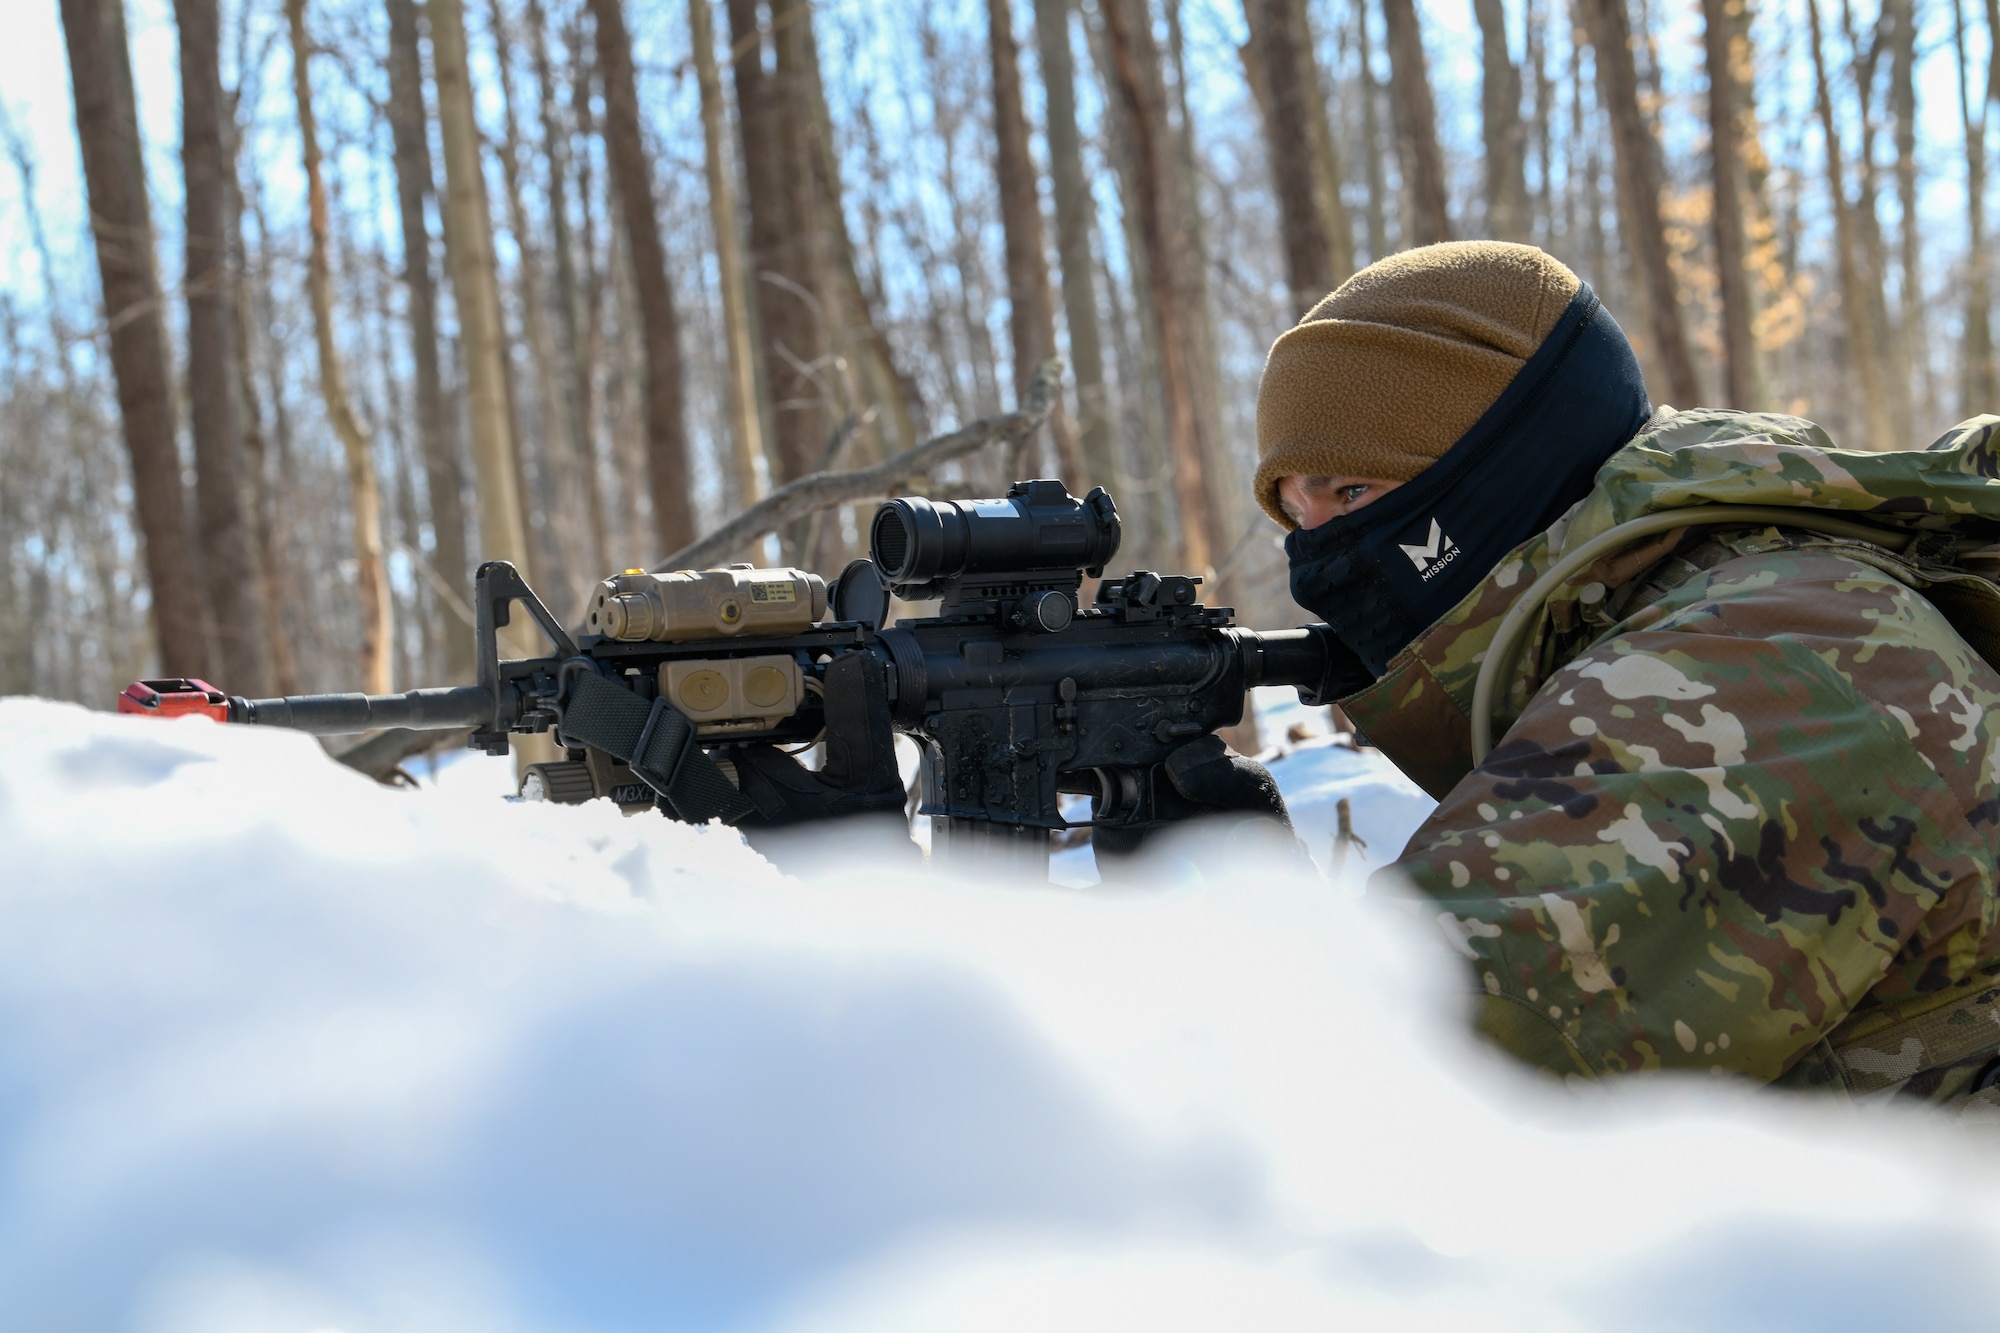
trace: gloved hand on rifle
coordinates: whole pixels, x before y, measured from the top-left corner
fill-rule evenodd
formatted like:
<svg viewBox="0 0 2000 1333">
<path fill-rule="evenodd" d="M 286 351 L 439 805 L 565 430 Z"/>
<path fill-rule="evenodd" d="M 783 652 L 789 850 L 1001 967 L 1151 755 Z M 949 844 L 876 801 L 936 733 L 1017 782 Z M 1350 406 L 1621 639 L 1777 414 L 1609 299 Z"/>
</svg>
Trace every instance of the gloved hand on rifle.
<svg viewBox="0 0 2000 1333">
<path fill-rule="evenodd" d="M 753 745 L 727 751 L 741 793 L 755 805 L 755 811 L 732 822 L 742 828 L 767 828 L 858 814 L 894 812 L 900 817 L 906 796 L 896 760 L 893 728 L 882 673 L 865 653 L 846 653 L 828 664 L 824 674 L 825 758 L 819 771 L 809 770 L 791 755 L 771 745 Z"/>
<path fill-rule="evenodd" d="M 1259 762 L 1231 751 L 1220 737 L 1209 733 L 1173 749 L 1162 766 L 1167 781 L 1154 789 L 1155 807 L 1158 816 L 1180 823 L 1195 820 L 1229 824 L 1226 852 L 1260 851 L 1304 868 L 1310 863 L 1294 832 L 1282 796 L 1269 771 Z M 1093 831 L 1092 842 L 1100 862 L 1129 858 L 1144 849 L 1151 837 L 1169 829 L 1146 830 L 1101 826 Z"/>
</svg>

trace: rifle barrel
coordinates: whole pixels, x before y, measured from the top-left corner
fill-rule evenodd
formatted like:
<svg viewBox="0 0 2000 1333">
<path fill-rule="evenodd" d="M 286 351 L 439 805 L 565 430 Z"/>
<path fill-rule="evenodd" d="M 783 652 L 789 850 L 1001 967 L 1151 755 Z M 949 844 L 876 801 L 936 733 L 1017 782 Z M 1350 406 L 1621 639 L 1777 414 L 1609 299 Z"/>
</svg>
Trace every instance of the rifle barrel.
<svg viewBox="0 0 2000 1333">
<path fill-rule="evenodd" d="M 410 690 L 401 694 L 375 695 L 352 693 L 305 695 L 256 700 L 230 697 L 229 720 L 234 723 L 276 726 L 322 735 L 354 733 L 397 727 L 419 730 L 449 730 L 487 725 L 493 721 L 495 709 L 492 693 L 481 685 Z"/>
</svg>

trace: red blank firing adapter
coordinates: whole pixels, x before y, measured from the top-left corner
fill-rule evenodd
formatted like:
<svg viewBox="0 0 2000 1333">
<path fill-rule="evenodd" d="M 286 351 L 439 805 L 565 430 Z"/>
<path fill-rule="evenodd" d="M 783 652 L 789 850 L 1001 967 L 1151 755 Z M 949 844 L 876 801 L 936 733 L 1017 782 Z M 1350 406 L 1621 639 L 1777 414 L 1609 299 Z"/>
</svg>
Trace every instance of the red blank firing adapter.
<svg viewBox="0 0 2000 1333">
<path fill-rule="evenodd" d="M 196 714 L 206 716 L 220 722 L 228 721 L 228 701 L 225 695 L 207 682 L 197 679 L 178 678 L 140 681 L 128 686 L 117 699 L 117 712 L 158 717 L 169 717 Z"/>
</svg>

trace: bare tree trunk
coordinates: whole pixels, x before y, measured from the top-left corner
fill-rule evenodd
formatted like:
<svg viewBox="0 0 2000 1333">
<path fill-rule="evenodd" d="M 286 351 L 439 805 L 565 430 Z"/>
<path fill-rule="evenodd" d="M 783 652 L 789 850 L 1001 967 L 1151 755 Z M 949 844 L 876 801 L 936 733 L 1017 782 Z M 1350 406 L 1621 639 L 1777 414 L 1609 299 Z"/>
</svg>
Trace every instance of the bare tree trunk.
<svg viewBox="0 0 2000 1333">
<path fill-rule="evenodd" d="M 235 386 L 236 363 L 232 348 L 234 283 L 230 267 L 227 225 L 229 175 L 224 98 L 220 74 L 220 18 L 217 0 L 175 0 L 182 81 L 189 407 L 197 467 L 197 514 L 208 597 L 221 663 L 232 688 L 253 696 L 269 694 L 272 685 L 264 585 L 249 522 Z"/>
<path fill-rule="evenodd" d="M 1887 0 L 1893 27 L 1890 99 L 1895 122 L 1896 180 L 1901 215 L 1899 239 L 1900 247 L 1901 291 L 1899 322 L 1906 363 L 1901 369 L 1906 381 L 1914 380 L 1920 401 L 1932 400 L 1930 364 L 1920 326 L 1923 293 L 1916 151 L 1916 8 L 1914 0 Z"/>
<path fill-rule="evenodd" d="M 1331 255 L 1333 286 L 1337 287 L 1356 271 L 1353 226 L 1343 194 L 1347 168 L 1330 118 L 1337 103 L 1335 89 L 1319 59 L 1317 42 L 1309 12 L 1309 0 L 1290 0 L 1293 24 L 1301 42 L 1301 54 L 1311 101 L 1308 122 L 1316 167 L 1314 189 Z"/>
<path fill-rule="evenodd" d="M 1110 246 L 1102 257 L 1101 283 L 1108 302 L 1109 323 L 1117 365 L 1120 409 L 1117 439 L 1120 485 L 1129 512 L 1137 509 L 1128 557 L 1139 566 L 1179 563 L 1178 485 L 1172 463 L 1159 328 L 1149 281 L 1152 267 L 1135 203 L 1139 193 L 1136 143 L 1122 97 L 1106 96 L 1102 105 L 1103 151 L 1117 177 L 1118 219 L 1125 270 L 1123 278 L 1112 270 Z M 1104 90 L 1116 89 L 1120 82 L 1102 21 L 1086 27 L 1092 60 Z"/>
<path fill-rule="evenodd" d="M 261 180 L 255 173 L 238 174 L 238 194 L 243 219 L 256 225 L 256 262 L 252 264 L 247 229 L 244 241 L 246 322 L 253 316 L 258 336 L 242 338 L 247 383 L 251 381 L 250 367 L 258 365 L 255 350 L 265 348 L 260 370 L 271 413 L 271 456 L 261 475 L 285 477 L 293 476 L 297 451 L 286 394 L 285 359 L 280 353 L 279 322 L 274 291 L 271 233 L 261 202 Z M 318 632 L 299 560 L 271 561 L 273 583 L 270 601 L 281 642 L 294 646 L 292 656 L 276 655 L 281 685 L 291 692 L 298 688 L 298 649 L 313 657 L 319 656 Z M 307 496 L 292 497 L 289 487 L 273 486 L 268 489 L 263 501 L 276 533 L 295 534 L 298 514 L 311 504 Z M 291 550 L 295 553 L 300 544 L 294 539 Z"/>
<path fill-rule="evenodd" d="M 1165 108 L 1142 68 L 1141 41 L 1150 46 L 1151 34 L 1137 30 L 1145 8 L 1122 0 L 1102 0 L 1100 5 L 1109 57 L 1116 77 L 1108 95 L 1119 100 L 1132 141 L 1134 197 L 1128 201 L 1144 240 L 1148 283 L 1159 333 L 1161 382 L 1180 518 L 1181 561 L 1189 569 L 1210 571 L 1217 552 L 1196 397 L 1196 368 L 1190 363 L 1188 323 L 1197 313 L 1184 308 L 1174 272 L 1168 225 L 1171 159 Z"/>
<path fill-rule="evenodd" d="M 1522 85 L 1520 71 L 1511 58 L 1507 36 L 1504 0 L 1473 0 L 1482 40 L 1482 129 L 1485 158 L 1488 226 L 1492 238 L 1523 243 L 1529 238 L 1528 198 L 1525 175 L 1526 135 L 1521 115 Z"/>
<path fill-rule="evenodd" d="M 62 0 L 61 9 L 112 363 L 145 558 L 161 672 L 205 677 L 215 670 L 196 548 L 191 539 L 175 434 L 175 407 L 122 0 Z"/>
<path fill-rule="evenodd" d="M 548 326 L 540 252 L 526 206 L 522 181 L 522 143 L 511 65 L 514 37 L 500 0 L 488 0 L 504 122 L 500 153 L 509 224 L 517 251 L 515 274 L 536 397 L 538 430 L 534 442 L 535 474 L 539 482 L 535 504 L 544 511 L 539 529 L 544 541 L 540 552 L 544 595 L 580 598 L 595 579 L 609 572 L 594 564 L 595 573 L 585 580 L 575 567 L 589 556 L 577 547 L 579 512 L 584 506 L 584 485 L 571 436 L 565 377 L 558 377 L 555 345 Z M 529 441 L 524 437 L 516 443 L 524 458 L 529 452 Z"/>
<path fill-rule="evenodd" d="M 1850 358 L 1859 383 L 1866 449 L 1883 450 L 1895 448 L 1898 433 L 1888 406 L 1887 387 L 1882 381 L 1880 359 L 1863 276 L 1864 262 L 1845 188 L 1843 152 L 1826 72 L 1817 0 L 1807 0 L 1818 112 L 1824 137 L 1827 181 L 1834 213 L 1838 276 Z"/>
<path fill-rule="evenodd" d="M 1966 171 L 1968 245 L 1963 346 L 1963 417 L 1995 410 L 2000 404 L 2000 373 L 1996 373 L 1991 321 L 1991 281 L 1986 249 L 1985 195 L 1986 179 L 1985 145 L 1989 105 L 1994 89 L 1990 74 L 1986 95 L 1977 99 L 1977 116 L 1969 87 L 1967 33 L 1962 0 L 1953 0 L 1957 70 Z"/>
<path fill-rule="evenodd" d="M 579 227 L 577 242 L 581 264 L 576 302 L 582 322 L 574 371 L 584 452 L 592 473 L 592 512 L 608 547 L 613 526 L 604 487 L 602 444 L 615 459 L 616 444 L 605 436 L 596 371 L 604 352 L 604 273 L 609 261 L 599 262 L 595 207 L 597 200 L 592 154 L 586 150 L 577 157 Z M 587 143 L 595 127 L 592 99 L 593 74 L 589 46 L 582 36 L 582 10 L 577 9 L 568 28 L 566 44 L 571 56 L 571 116 L 575 134 Z M 606 558 L 598 562 L 608 572 L 616 563 Z M 629 489 L 620 487 L 619 495 L 630 495 Z"/>
<path fill-rule="evenodd" d="M 240 419 L 245 470 L 250 482 L 249 499 L 258 549 L 262 594 L 267 609 L 266 630 L 275 691 L 281 694 L 295 693 L 298 687 L 296 655 L 281 614 L 280 552 L 276 532 L 276 500 L 270 477 L 267 450 L 249 348 L 253 326 L 253 304 L 247 241 L 243 227 L 244 203 L 234 160 L 242 135 L 233 132 L 229 202 L 237 279 L 232 290 L 235 337 L 231 346 L 236 362 L 236 383 L 240 391 Z"/>
<path fill-rule="evenodd" d="M 534 579 L 520 492 L 518 464 L 508 400 L 496 262 L 460 0 L 426 0 L 431 32 L 446 181 L 444 233 L 459 322 L 478 496 L 481 551 L 486 559 L 508 560 Z M 540 636 L 516 619 L 506 630 L 507 650 L 526 657 L 535 651 Z"/>
<path fill-rule="evenodd" d="M 1582 232 L 1581 247 L 1585 255 L 1588 270 L 1603 295 L 1618 275 L 1612 274 L 1604 224 L 1603 173 L 1600 136 L 1594 133 L 1585 100 L 1591 89 L 1583 75 L 1583 57 L 1589 46 L 1580 37 L 1585 25 L 1581 0 L 1571 0 L 1574 21 L 1573 30 L 1580 38 L 1571 42 L 1570 79 L 1571 105 L 1569 153 L 1572 165 L 1571 180 L 1580 177 L 1580 188 L 1572 190 L 1572 200 L 1580 216 L 1578 230 Z"/>
<path fill-rule="evenodd" d="M 1857 94 L 1856 107 L 1859 135 L 1857 198 L 1850 211 L 1857 241 L 1858 275 L 1871 327 L 1870 347 L 1878 361 L 1877 373 L 1883 385 L 1889 418 L 1895 423 L 1909 423 L 1911 416 L 1908 376 L 1897 369 L 1902 360 L 1897 329 L 1890 317 L 1885 287 L 1889 260 L 1876 203 L 1880 191 L 1874 141 L 1879 127 L 1874 106 L 1876 76 L 1892 19 L 1888 11 L 1881 12 L 1873 36 L 1864 44 L 1855 26 L 1852 3 L 1842 3 L 1842 24 L 1851 54 L 1850 71 Z"/>
<path fill-rule="evenodd" d="M 1694 405 L 1702 399 L 1669 254 L 1661 207 L 1663 181 L 1658 146 L 1640 108 L 1632 31 L 1624 0 L 1581 0 L 1595 57 L 1599 90 L 1611 123 L 1622 235 L 1631 251 L 1635 281 L 1644 294 L 1657 363 L 1666 380 L 1659 388 L 1676 405 Z"/>
<path fill-rule="evenodd" d="M 1728 406 L 1746 410 L 1762 409 L 1765 397 L 1755 336 L 1756 302 L 1749 269 L 1744 200 L 1746 189 L 1741 149 L 1745 129 L 1741 106 L 1750 85 L 1747 41 L 1740 32 L 1737 17 L 1743 0 L 1703 0 L 1709 97 L 1714 228 L 1724 356 L 1724 391 Z"/>
<path fill-rule="evenodd" d="M 834 404 L 818 380 L 828 356 L 830 328 L 818 294 L 824 289 L 818 221 L 809 211 L 810 149 L 796 131 L 802 118 L 793 110 L 805 101 L 794 30 L 799 12 L 784 0 L 775 0 L 769 33 L 760 29 L 757 0 L 728 0 L 733 53 L 732 70 L 739 114 L 749 211 L 750 264 L 755 279 L 762 338 L 760 350 L 773 409 L 772 457 L 775 484 L 814 472 L 834 421 Z M 764 70 L 765 52 L 774 43 L 778 51 L 773 72 Z"/>
<path fill-rule="evenodd" d="M 1029 130 L 1023 105 L 1017 46 L 1012 29 L 1011 0 L 988 0 L 989 49 L 992 62 L 997 183 L 1002 220 L 1010 312 L 1009 317 L 1016 402 L 1024 400 L 1036 368 L 1055 355 L 1054 311 L 1042 229 L 1038 183 L 1029 149 Z M 1045 465 L 1074 486 L 1082 471 L 1076 441 L 1061 413 L 1061 393 L 1052 402 L 1048 427 L 1053 456 Z"/>
<path fill-rule="evenodd" d="M 1187 362 L 1193 370 L 1198 424 L 1208 486 L 1208 517 L 1212 550 L 1219 569 L 1209 577 L 1211 595 L 1223 595 L 1218 581 L 1246 521 L 1261 522 L 1261 516 L 1248 501 L 1246 470 L 1238 465 L 1223 427 L 1220 346 L 1209 282 L 1211 267 L 1206 247 L 1199 185 L 1203 175 L 1189 99 L 1181 0 L 1165 0 L 1179 169 L 1168 174 L 1169 232 L 1173 246 L 1171 271 L 1181 288 L 1180 307 L 1194 314 L 1185 324 L 1188 339 Z M 1134 46 L 1149 85 L 1164 84 L 1150 32 L 1139 34 Z"/>
<path fill-rule="evenodd" d="M 569 211 L 569 144 L 558 122 L 559 93 L 548 50 L 546 17 L 538 0 L 527 0 L 525 11 L 531 55 L 538 85 L 539 119 L 548 174 L 548 208 L 556 266 L 557 302 L 562 338 L 558 356 L 563 379 L 561 406 L 568 425 L 570 452 L 567 468 L 574 473 L 569 492 L 582 497 L 588 530 L 585 541 L 590 568 L 600 574 L 611 570 L 603 490 L 591 413 L 583 299 L 577 276 Z"/>
<path fill-rule="evenodd" d="M 1447 193 L 1434 103 L 1414 0 L 1382 0 L 1391 70 L 1390 81 L 1392 113 L 1405 188 L 1411 210 L 1403 239 L 1406 245 L 1430 245 L 1451 239 Z"/>
<path fill-rule="evenodd" d="M 1536 0 L 1527 0 L 1525 20 L 1528 36 L 1525 58 L 1534 80 L 1533 114 L 1528 139 L 1534 144 L 1539 171 L 1533 207 L 1534 217 L 1532 232 L 1536 243 L 1546 249 L 1554 247 L 1556 217 L 1553 181 L 1553 122 L 1555 111 L 1554 87 L 1548 72 L 1549 47 L 1548 36 L 1549 26 L 1548 15 L 1541 12 Z"/>
<path fill-rule="evenodd" d="M 758 474 L 764 461 L 761 406 L 759 401 L 743 251 L 740 235 L 734 169 L 726 150 L 727 113 L 715 57 L 711 0 L 688 0 L 694 59 L 699 89 L 712 228 L 716 238 L 719 279 L 722 291 L 729 378 L 728 402 L 735 448 L 733 452 L 739 494 L 744 507 L 756 502 L 763 490 Z"/>
<path fill-rule="evenodd" d="M 658 222 L 653 181 L 639 120 L 639 104 L 629 36 L 619 0 L 591 0 L 599 71 L 604 84 L 606 158 L 623 213 L 623 229 L 630 252 L 645 349 L 648 474 L 654 514 L 655 538 L 661 551 L 675 551 L 691 543 L 695 534 L 684 410 L 678 314 Z"/>
<path fill-rule="evenodd" d="M 1057 245 L 1073 379 L 1076 386 L 1081 471 L 1076 484 L 1084 488 L 1094 485 L 1116 486 L 1118 480 L 1105 383 L 1091 249 L 1092 203 L 1083 170 L 1076 109 L 1068 0 L 1035 0 L 1038 42 L 1046 103 L 1047 133 L 1057 225 Z"/>
<path fill-rule="evenodd" d="M 1310 34 L 1298 21 L 1304 17 L 1294 0 L 1245 0 L 1244 11 L 1249 30 L 1245 59 L 1261 111 L 1291 295 L 1291 314 L 1296 318 L 1326 296 L 1338 282 L 1327 218 L 1322 205 L 1327 193 L 1311 123 L 1325 120 L 1324 106 L 1318 95 L 1315 65 L 1309 61 Z"/>
<path fill-rule="evenodd" d="M 843 186 L 820 65 L 809 0 L 788 0 L 788 25 L 794 32 L 804 95 L 802 131 L 810 143 L 815 197 L 813 204 L 823 230 L 827 310 L 834 321 L 833 334 L 849 365 L 858 372 L 863 398 L 877 409 L 876 426 L 867 433 L 904 450 L 918 442 L 918 419 L 924 408 L 915 382 L 900 369 L 866 285 L 861 280 L 855 248 L 846 223 Z M 863 410 L 857 402 L 850 411 L 858 414 Z"/>
<path fill-rule="evenodd" d="M 330 421 L 343 447 L 349 480 L 356 565 L 356 595 L 361 611 L 362 636 L 358 654 L 365 693 L 386 693 L 391 689 L 393 640 L 391 595 L 383 558 L 380 490 L 368 440 L 350 402 L 334 337 L 326 193 L 322 178 L 309 74 L 310 45 L 305 22 L 305 0 L 285 0 L 294 64 L 294 85 L 307 187 L 311 245 L 308 263 L 308 286 L 315 330 L 322 390 Z"/>
<path fill-rule="evenodd" d="M 1374 72 L 1374 51 L 1369 22 L 1370 0 L 1354 0 L 1362 106 L 1362 129 L 1365 151 L 1365 178 L 1368 192 L 1366 225 L 1369 260 L 1373 263 L 1388 254 L 1387 229 L 1387 188 L 1383 167 L 1383 151 L 1379 118 L 1381 91 Z"/>
<path fill-rule="evenodd" d="M 468 553 L 461 460 L 446 425 L 445 401 L 440 368 L 437 298 L 426 206 L 435 189 L 422 82 L 422 65 L 414 0 L 385 0 L 389 26 L 389 98 L 387 110 L 392 137 L 414 374 L 415 410 L 433 538 L 432 569 L 453 597 L 469 606 L 471 565 Z M 443 634 L 445 669 L 451 681 L 471 681 L 475 670 L 473 636 L 467 631 Z"/>
</svg>

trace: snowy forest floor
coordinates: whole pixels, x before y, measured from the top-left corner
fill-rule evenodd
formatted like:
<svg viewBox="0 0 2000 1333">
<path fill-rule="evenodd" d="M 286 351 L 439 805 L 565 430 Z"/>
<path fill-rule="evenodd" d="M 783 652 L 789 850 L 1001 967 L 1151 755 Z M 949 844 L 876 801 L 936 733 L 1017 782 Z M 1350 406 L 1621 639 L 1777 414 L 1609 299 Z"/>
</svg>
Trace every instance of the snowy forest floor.
<svg viewBox="0 0 2000 1333">
<path fill-rule="evenodd" d="M 945 879 L 870 846 L 830 845 L 825 875 L 784 876 L 727 829 L 495 799 L 495 769 L 464 759 L 417 792 L 376 787 L 295 734 L 127 719 L 29 699 L 0 704 L 0 1306 L 5 1327 L 179 1333 L 682 1330 L 1443 1329 L 1874 1329 L 1985 1322 L 2000 1296 L 2000 1172 L 1978 1129 L 1908 1114 L 1767 1096 L 1702 1079 L 1566 1091 L 1502 1066 L 1460 1031 L 1459 976 L 1426 929 L 1347 882 L 1249 864 L 1222 876 L 1168 851 L 1141 880 L 1093 889 Z M 1311 742 L 1273 765 L 1322 864 L 1342 794 L 1376 865 L 1390 858 L 1429 804 L 1370 756 Z"/>
</svg>

